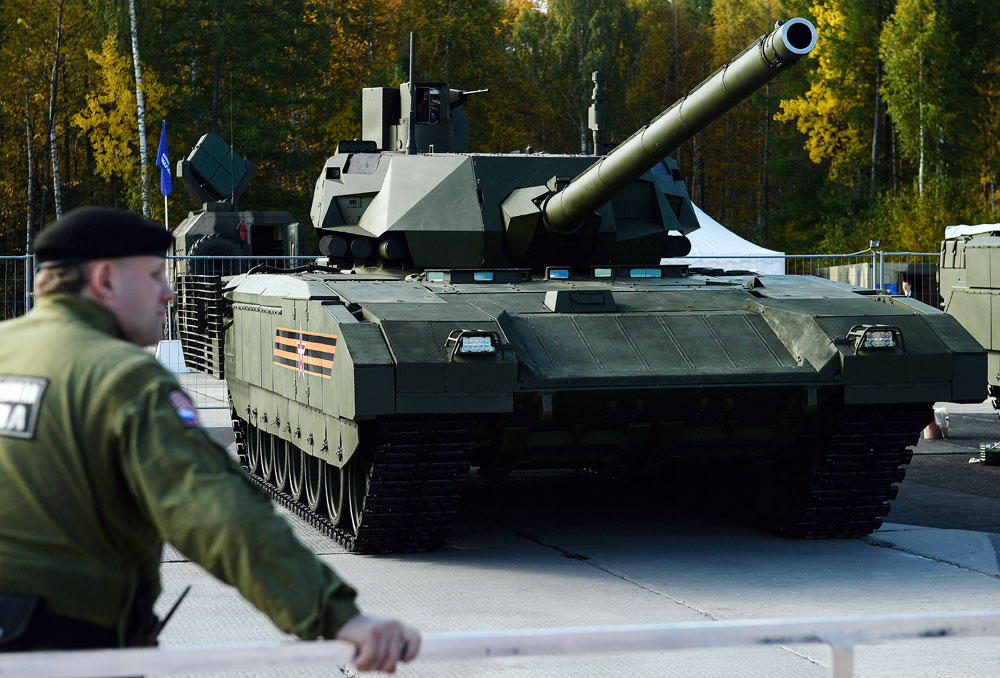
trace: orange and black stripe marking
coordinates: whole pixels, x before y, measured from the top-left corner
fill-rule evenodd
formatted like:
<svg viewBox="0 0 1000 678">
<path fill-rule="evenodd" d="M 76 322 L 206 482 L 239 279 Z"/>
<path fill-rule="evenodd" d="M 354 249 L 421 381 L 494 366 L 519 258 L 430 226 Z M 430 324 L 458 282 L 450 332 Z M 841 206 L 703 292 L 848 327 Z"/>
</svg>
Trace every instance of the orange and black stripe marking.
<svg viewBox="0 0 1000 678">
<path fill-rule="evenodd" d="M 278 327 L 276 330 L 272 362 L 275 365 L 303 373 L 322 377 L 327 379 L 331 378 L 333 364 L 336 348 L 337 336 L 335 335 Z"/>
</svg>

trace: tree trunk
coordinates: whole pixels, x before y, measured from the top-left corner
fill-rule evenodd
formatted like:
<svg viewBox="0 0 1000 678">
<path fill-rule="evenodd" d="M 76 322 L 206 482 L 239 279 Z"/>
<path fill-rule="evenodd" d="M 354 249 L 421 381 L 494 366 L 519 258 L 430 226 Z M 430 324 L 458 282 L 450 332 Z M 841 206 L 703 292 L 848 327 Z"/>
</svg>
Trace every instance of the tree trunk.
<svg viewBox="0 0 1000 678">
<path fill-rule="evenodd" d="M 137 33 L 135 5 L 135 0 L 129 0 L 129 5 L 131 24 L 131 37 L 136 87 L 138 127 L 140 156 L 140 171 L 143 215 L 148 219 L 151 215 L 149 201 L 149 179 L 147 169 L 148 160 L 146 134 L 145 110 L 144 97 L 142 89 L 142 78 Z"/>
<path fill-rule="evenodd" d="M 919 154 L 918 177 L 918 195 L 921 200 L 924 194 L 925 156 L 925 146 L 924 111 L 922 91 L 918 96 Z M 922 90 L 923 84 L 923 71 L 922 54 L 918 54 L 918 82 Z"/>
<path fill-rule="evenodd" d="M 24 122 L 26 135 L 27 163 L 27 196 L 25 253 L 29 255 L 32 251 L 32 244 L 34 229 L 34 216 L 33 212 L 34 204 L 35 168 L 33 149 L 33 137 L 30 112 L 28 85 L 28 75 L 26 67 L 25 72 Z"/>
<path fill-rule="evenodd" d="M 896 135 L 895 128 L 890 119 L 888 124 L 888 128 L 887 132 L 889 136 L 891 147 L 891 157 L 892 177 L 893 195 L 898 198 L 899 192 L 899 173 L 897 152 Z"/>
<path fill-rule="evenodd" d="M 871 165 L 870 183 L 873 194 L 876 191 L 878 175 L 877 170 L 879 134 L 881 123 L 881 97 L 880 93 L 881 81 L 881 68 L 876 64 L 875 91 L 875 103 L 873 131 L 872 138 Z M 876 44 L 876 60 L 878 60 L 878 48 Z"/>
<path fill-rule="evenodd" d="M 62 18 L 65 0 L 59 0 L 57 22 L 57 37 L 50 84 L 49 117 L 49 128 L 48 133 L 52 170 L 52 179 L 56 218 L 61 218 L 62 214 L 61 194 L 60 187 L 58 151 L 56 137 L 55 111 L 58 87 L 58 78 L 63 32 Z"/>
</svg>

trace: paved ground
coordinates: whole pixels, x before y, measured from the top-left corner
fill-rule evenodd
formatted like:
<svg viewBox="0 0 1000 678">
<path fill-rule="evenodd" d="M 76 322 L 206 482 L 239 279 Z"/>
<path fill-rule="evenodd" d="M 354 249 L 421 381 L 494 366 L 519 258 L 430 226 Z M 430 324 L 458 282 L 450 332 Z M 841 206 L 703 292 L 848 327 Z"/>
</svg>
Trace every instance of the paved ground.
<svg viewBox="0 0 1000 678">
<path fill-rule="evenodd" d="M 347 554 L 291 517 L 301 539 L 361 590 L 360 604 L 371 613 L 400 615 L 427 632 L 633 623 L 1000 609 L 1000 575 L 996 547 L 1000 539 L 1000 468 L 967 463 L 978 454 L 978 443 L 1000 439 L 1000 420 L 987 406 L 951 407 L 951 436 L 945 441 L 921 441 L 886 526 L 867 540 L 788 541 L 678 508 L 659 497 L 639 499 L 620 489 L 569 473 L 529 473 L 517 475 L 503 488 L 470 477 L 458 523 L 447 547 L 437 553 L 374 557 Z M 401 676 L 603 677 L 608 676 L 827 676 L 831 652 L 823 645 L 742 649 L 417 664 L 403 668 Z M 237 643 L 281 637 L 263 617 L 172 550 L 164 563 L 165 605 L 193 580 L 196 588 L 165 633 L 164 644 Z M 1000 669 L 1000 639 L 934 639 L 858 647 L 857 676 L 995 676 Z M 231 442 L 224 411 L 203 411 L 205 422 L 222 443 Z M 258 675 L 313 676 L 340 674 L 333 671 L 284 671 Z"/>
<path fill-rule="evenodd" d="M 1000 419 L 990 406 L 970 406 L 948 405 L 950 420 L 949 438 L 942 440 L 920 440 L 899 494 L 888 519 L 894 522 L 930 527 L 973 530 L 1000 534 L 1000 467 L 969 463 L 970 459 L 979 459 L 979 443 L 1000 441 Z"/>
</svg>

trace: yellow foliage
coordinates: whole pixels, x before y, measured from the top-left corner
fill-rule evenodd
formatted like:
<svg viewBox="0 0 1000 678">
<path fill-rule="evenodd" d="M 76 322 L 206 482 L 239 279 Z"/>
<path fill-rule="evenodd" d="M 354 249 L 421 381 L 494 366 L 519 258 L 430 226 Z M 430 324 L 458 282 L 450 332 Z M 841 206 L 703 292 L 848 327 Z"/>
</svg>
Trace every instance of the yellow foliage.
<svg viewBox="0 0 1000 678">
<path fill-rule="evenodd" d="M 818 61 L 810 89 L 797 99 L 781 100 L 781 111 L 775 115 L 775 120 L 785 122 L 794 121 L 799 131 L 806 135 L 806 148 L 812 161 L 818 164 L 829 160 L 831 178 L 851 185 L 859 159 L 865 155 L 869 132 L 860 128 L 848 113 L 868 105 L 867 96 L 875 86 L 866 66 L 872 59 L 872 50 L 854 35 L 855 30 L 838 1 L 817 2 L 812 7 L 818 32 L 823 36 L 810 56 Z M 848 62 L 835 56 L 836 46 L 849 41 L 853 58 Z"/>
<path fill-rule="evenodd" d="M 100 79 L 98 87 L 87 94 L 85 108 L 72 117 L 72 124 L 80 129 L 88 139 L 94 151 L 96 173 L 109 181 L 115 177 L 127 179 L 136 175 L 139 160 L 137 132 L 138 111 L 133 67 L 130 57 L 119 52 L 115 36 L 109 34 L 105 39 L 100 52 L 87 51 L 87 56 L 99 69 Z M 169 88 L 161 84 L 152 69 L 143 68 L 143 90 L 148 120 L 155 120 L 169 96 Z M 147 140 L 148 147 L 157 148 L 159 125 L 147 125 L 147 129 L 153 129 Z"/>
</svg>

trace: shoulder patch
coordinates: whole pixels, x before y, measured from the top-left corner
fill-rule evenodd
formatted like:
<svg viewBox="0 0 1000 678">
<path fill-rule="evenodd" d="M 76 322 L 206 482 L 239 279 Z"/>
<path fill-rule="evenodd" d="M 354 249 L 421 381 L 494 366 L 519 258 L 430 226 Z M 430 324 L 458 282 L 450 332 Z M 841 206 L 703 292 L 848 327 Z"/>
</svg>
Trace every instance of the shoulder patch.
<svg viewBox="0 0 1000 678">
<path fill-rule="evenodd" d="M 183 391 L 175 389 L 168 394 L 168 400 L 182 422 L 186 427 L 200 427 L 200 422 L 197 414 L 197 410 L 189 398 Z"/>
<path fill-rule="evenodd" d="M 0 375 L 0 436 L 30 440 L 34 438 L 42 398 L 49 382 L 45 378 L 15 375 Z"/>
</svg>

